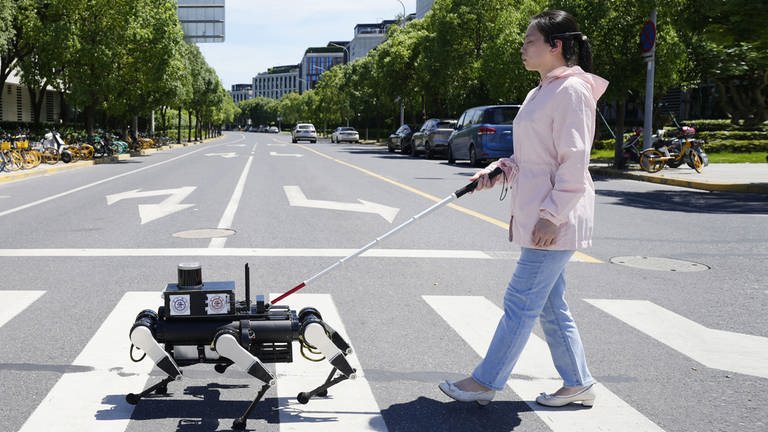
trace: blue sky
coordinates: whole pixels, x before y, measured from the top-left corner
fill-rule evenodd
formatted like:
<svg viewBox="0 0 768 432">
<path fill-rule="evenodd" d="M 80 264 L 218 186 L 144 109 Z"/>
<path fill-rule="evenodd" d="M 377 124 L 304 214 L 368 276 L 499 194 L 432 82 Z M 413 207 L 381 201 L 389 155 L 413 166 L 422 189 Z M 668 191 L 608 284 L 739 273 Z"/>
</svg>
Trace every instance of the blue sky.
<svg viewBox="0 0 768 432">
<path fill-rule="evenodd" d="M 359 23 L 376 23 L 386 19 L 393 19 L 404 11 L 399 0 L 225 0 L 225 42 L 201 44 L 199 46 L 208 64 L 216 70 L 225 88 L 229 90 L 232 84 L 251 82 L 253 76 L 273 66 L 299 63 L 306 48 L 312 46 L 325 46 L 329 40 L 352 40 L 355 25 Z M 416 12 L 416 0 L 401 0 L 408 14 Z"/>
</svg>

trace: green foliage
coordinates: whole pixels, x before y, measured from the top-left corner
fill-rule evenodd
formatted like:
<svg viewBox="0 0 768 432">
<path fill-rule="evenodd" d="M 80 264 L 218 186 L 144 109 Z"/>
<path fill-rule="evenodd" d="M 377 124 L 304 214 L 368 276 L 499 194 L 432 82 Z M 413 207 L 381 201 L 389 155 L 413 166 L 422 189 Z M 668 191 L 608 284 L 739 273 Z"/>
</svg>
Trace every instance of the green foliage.
<svg viewBox="0 0 768 432">
<path fill-rule="evenodd" d="M 687 44 L 689 60 L 685 79 L 692 84 L 714 81 L 718 88 L 722 108 L 730 115 L 732 124 L 750 128 L 759 125 L 768 119 L 768 25 L 768 3 L 764 1 L 734 0 L 727 1 L 713 0 L 686 0 L 686 9 L 697 12 L 688 15 L 678 23 L 680 33 Z"/>
</svg>

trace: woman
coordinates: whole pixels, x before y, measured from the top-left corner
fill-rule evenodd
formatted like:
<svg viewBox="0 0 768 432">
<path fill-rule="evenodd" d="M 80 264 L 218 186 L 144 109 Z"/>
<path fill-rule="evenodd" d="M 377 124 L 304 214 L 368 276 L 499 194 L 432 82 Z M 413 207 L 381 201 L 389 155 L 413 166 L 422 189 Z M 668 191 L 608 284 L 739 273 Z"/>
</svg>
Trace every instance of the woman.
<svg viewBox="0 0 768 432">
<path fill-rule="evenodd" d="M 443 382 L 438 387 L 453 399 L 466 402 L 474 401 L 484 405 L 492 400 L 496 391 L 503 389 L 528 339 L 538 315 L 555 365 L 563 380 L 563 387 L 551 394 L 543 393 L 535 399 L 541 405 L 560 407 L 576 401 L 591 407 L 595 400 L 594 379 L 589 372 L 581 340 L 565 299 L 565 267 L 575 250 L 591 245 L 594 209 L 594 187 L 588 171 L 590 148 L 594 135 L 596 103 L 608 85 L 607 81 L 591 73 L 591 53 L 586 36 L 582 35 L 574 18 L 564 11 L 547 11 L 531 18 L 521 50 L 522 60 L 527 70 L 539 72 L 541 83 L 529 92 L 514 121 L 515 154 L 509 158 L 503 158 L 475 174 L 479 189 L 492 187 L 502 176 L 489 180 L 487 174 L 497 166 L 501 167 L 510 181 L 512 211 L 509 239 L 521 247 L 521 255 L 504 297 L 504 312 L 485 357 L 468 378 L 455 382 Z"/>
</svg>

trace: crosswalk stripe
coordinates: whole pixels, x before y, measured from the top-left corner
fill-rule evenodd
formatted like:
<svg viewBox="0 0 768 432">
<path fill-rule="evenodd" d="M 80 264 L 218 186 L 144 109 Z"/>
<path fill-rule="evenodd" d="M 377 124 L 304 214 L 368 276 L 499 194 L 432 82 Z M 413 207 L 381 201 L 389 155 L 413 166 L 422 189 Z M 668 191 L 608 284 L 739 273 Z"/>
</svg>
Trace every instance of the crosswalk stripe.
<svg viewBox="0 0 768 432">
<path fill-rule="evenodd" d="M 719 330 L 708 328 L 682 316 L 674 313 L 649 301 L 635 300 L 584 299 L 589 303 L 690 358 L 708 367 L 760 377 L 768 379 L 768 338 L 764 337 Z"/>
<path fill-rule="evenodd" d="M 329 389 L 329 396 L 313 398 L 306 406 L 297 402 L 296 397 L 299 392 L 308 391 L 324 382 L 332 367 L 326 362 L 311 362 L 300 356 L 296 341 L 294 344 L 294 361 L 290 363 L 276 363 L 277 388 L 280 410 L 280 430 L 295 432 L 310 431 L 314 432 L 331 431 L 388 431 L 369 384 L 354 353 L 346 357 L 351 365 L 357 369 L 357 379 L 345 381 Z M 310 306 L 316 308 L 328 323 L 349 341 L 347 334 L 330 294 L 294 294 L 287 299 L 290 306 L 298 312 L 304 307 Z M 271 294 L 274 299 L 279 294 Z"/>
<path fill-rule="evenodd" d="M 151 361 L 132 362 L 128 355 L 128 331 L 137 314 L 143 309 L 156 307 L 160 299 L 157 292 L 128 292 L 122 298 L 72 364 L 91 369 L 85 372 L 65 373 L 54 386 L 22 427 L 19 432 L 61 431 L 83 432 L 87 431 L 120 432 L 126 429 L 134 407 L 125 402 L 125 394 L 143 389 L 153 365 Z"/>
<path fill-rule="evenodd" d="M 567 410 L 543 407 L 530 400 L 525 401 L 532 410 L 555 432 L 565 431 L 572 432 L 612 431 L 621 432 L 627 431 L 640 432 L 663 431 L 660 427 L 648 419 L 602 385 L 598 385 L 595 405 L 592 409 L 578 410 Z M 425 301 L 465 340 L 478 355 L 484 356 L 503 311 L 486 298 L 475 296 L 422 296 Z M 562 382 L 552 364 L 547 344 L 533 333 L 513 371 L 517 375 L 522 375 L 526 379 L 511 379 L 506 382 L 514 392 L 528 400 L 541 391 L 551 391 L 561 386 Z"/>
<path fill-rule="evenodd" d="M 8 291 L 0 291 L 0 328 L 42 296 L 46 291 L 33 290 L 25 291 L 10 290 Z"/>
</svg>

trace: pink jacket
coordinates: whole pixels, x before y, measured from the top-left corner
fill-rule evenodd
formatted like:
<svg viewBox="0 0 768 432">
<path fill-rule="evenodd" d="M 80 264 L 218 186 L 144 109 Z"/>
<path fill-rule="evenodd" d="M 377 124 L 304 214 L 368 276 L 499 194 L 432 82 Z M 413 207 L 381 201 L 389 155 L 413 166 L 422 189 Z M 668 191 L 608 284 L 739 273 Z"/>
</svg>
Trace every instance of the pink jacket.
<svg viewBox="0 0 768 432">
<path fill-rule="evenodd" d="M 596 102 L 608 86 L 608 82 L 599 76 L 587 73 L 577 66 L 564 66 L 554 70 L 543 79 L 539 86 L 529 92 L 513 124 L 513 134 L 515 153 L 512 157 L 502 159 L 495 163 L 503 168 L 510 179 L 510 194 L 512 210 L 509 235 L 511 240 L 520 246 L 534 248 L 531 240 L 533 227 L 541 216 L 559 225 L 559 232 L 553 245 L 547 249 L 562 250 L 574 250 L 591 246 L 594 215 L 594 186 L 588 170 L 591 146 L 593 140 L 596 116 Z"/>
</svg>

